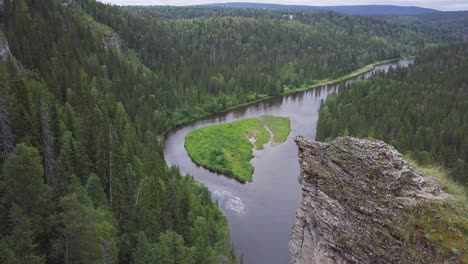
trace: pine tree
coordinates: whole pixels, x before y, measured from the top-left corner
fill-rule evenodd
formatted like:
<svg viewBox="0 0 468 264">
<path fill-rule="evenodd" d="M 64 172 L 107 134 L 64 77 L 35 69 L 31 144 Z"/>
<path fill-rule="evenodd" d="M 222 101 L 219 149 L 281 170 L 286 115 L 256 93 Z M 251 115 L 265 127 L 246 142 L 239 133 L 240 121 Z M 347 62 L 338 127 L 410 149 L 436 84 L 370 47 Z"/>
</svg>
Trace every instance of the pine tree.
<svg viewBox="0 0 468 264">
<path fill-rule="evenodd" d="M 101 263 L 104 253 L 102 246 L 97 233 L 96 220 L 93 210 L 86 205 L 79 201 L 86 197 L 80 197 L 80 195 L 76 193 L 72 193 L 62 198 L 60 202 L 60 206 L 63 212 L 59 214 L 59 220 L 58 237 L 56 237 L 54 244 L 55 255 L 57 260 L 62 259 L 64 264 L 77 263 Z"/>
<path fill-rule="evenodd" d="M 8 208 L 14 204 L 23 210 L 24 214 L 30 218 L 32 228 L 36 234 L 44 232 L 47 228 L 47 224 L 46 217 L 50 214 L 50 210 L 53 204 L 52 203 L 48 187 L 44 183 L 44 178 L 41 160 L 37 149 L 19 143 L 16 148 L 4 165 L 4 172 L 1 179 L 2 187 L 4 193 L 3 208 Z"/>
<path fill-rule="evenodd" d="M 107 199 L 103 188 L 99 179 L 95 174 L 91 174 L 88 179 L 86 183 L 85 188 L 87 192 L 88 195 L 93 202 L 94 206 L 99 207 L 105 208 L 108 206 L 107 201 Z"/>
<path fill-rule="evenodd" d="M 158 263 L 165 264 L 186 264 L 195 263 L 193 258 L 194 252 L 194 248 L 187 248 L 184 244 L 184 239 L 174 231 L 170 230 L 162 234 L 159 238 L 159 242 L 157 245 L 157 255 Z"/>
<path fill-rule="evenodd" d="M 37 252 L 37 245 L 34 240 L 34 231 L 32 230 L 32 226 L 31 221 L 28 216 L 24 213 L 22 209 L 15 204 L 14 203 L 10 211 L 10 223 L 9 227 L 11 231 L 10 235 L 4 238 L 5 239 L 5 243 L 10 244 L 10 249 L 11 255 L 6 258 L 3 263 L 25 263 L 36 264 L 45 263 L 44 256 L 38 255 Z"/>
</svg>

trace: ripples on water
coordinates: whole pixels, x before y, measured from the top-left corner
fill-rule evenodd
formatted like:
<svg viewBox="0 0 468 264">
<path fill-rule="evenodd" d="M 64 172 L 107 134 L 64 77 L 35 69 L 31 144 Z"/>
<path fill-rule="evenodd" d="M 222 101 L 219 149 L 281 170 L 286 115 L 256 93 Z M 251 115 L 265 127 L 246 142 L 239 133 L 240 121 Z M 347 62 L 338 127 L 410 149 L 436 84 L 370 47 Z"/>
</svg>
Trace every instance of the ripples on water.
<svg viewBox="0 0 468 264">
<path fill-rule="evenodd" d="M 225 209 L 230 210 L 240 215 L 245 214 L 246 210 L 246 206 L 245 205 L 239 197 L 233 195 L 229 192 L 225 190 L 221 191 L 222 190 L 217 190 L 212 193 L 212 198 L 219 202 L 220 207 Z"/>
</svg>

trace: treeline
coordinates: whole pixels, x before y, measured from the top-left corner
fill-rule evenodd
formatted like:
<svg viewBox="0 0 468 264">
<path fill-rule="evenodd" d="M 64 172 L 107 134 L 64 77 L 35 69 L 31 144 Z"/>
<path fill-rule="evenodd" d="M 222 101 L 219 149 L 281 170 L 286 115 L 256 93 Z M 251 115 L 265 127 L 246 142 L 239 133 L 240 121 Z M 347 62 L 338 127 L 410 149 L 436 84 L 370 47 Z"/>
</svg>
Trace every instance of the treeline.
<svg viewBox="0 0 468 264">
<path fill-rule="evenodd" d="M 467 186 L 468 184 L 468 43 L 447 46 L 427 50 L 417 55 L 415 65 L 405 69 L 392 70 L 387 74 L 377 75 L 370 80 L 358 82 L 352 85 L 338 94 L 329 96 L 321 108 L 318 125 L 317 140 L 327 140 L 344 135 L 350 135 L 360 137 L 370 137 L 380 139 L 394 146 L 401 152 L 408 153 L 418 162 L 424 164 L 438 163 L 450 168 L 453 178 Z"/>
<path fill-rule="evenodd" d="M 455 40 L 468 40 L 468 11 L 452 11 L 450 12 L 436 12 L 428 14 L 412 15 L 396 15 L 376 16 L 374 18 L 401 25 L 407 25 L 412 27 L 419 31 L 435 36 L 446 38 L 451 38 Z"/>
<path fill-rule="evenodd" d="M 183 8 L 168 7 L 160 9 L 155 7 L 123 9 L 96 3 L 92 0 L 79 0 L 81 7 L 94 17 L 94 19 L 114 29 L 126 45 L 134 51 L 145 65 L 161 77 L 158 86 L 164 89 L 165 95 L 153 92 L 157 100 L 163 96 L 168 110 L 157 113 L 169 122 L 178 123 L 191 120 L 195 117 L 216 112 L 237 104 L 267 96 L 280 94 L 285 87 L 293 88 L 305 83 L 312 84 L 317 80 L 341 76 L 367 64 L 380 60 L 410 55 L 432 43 L 441 43 L 440 39 L 416 32 L 404 26 L 398 26 L 364 17 L 355 17 L 329 12 L 313 13 L 286 13 L 278 11 L 258 10 L 216 9 L 195 7 Z M 146 109 L 141 114 L 151 112 L 153 108 L 141 106 Z M 219 11 L 219 15 L 212 14 Z"/>
<path fill-rule="evenodd" d="M 168 126 L 164 122 L 159 123 L 157 110 L 164 109 L 165 92 L 158 90 L 158 76 L 139 63 L 124 46 L 112 41 L 113 33 L 110 29 L 93 21 L 86 13 L 72 6 L 61 6 L 60 1 L 6 0 L 0 35 L 1 52 L 0 68 L 0 263 L 233 263 L 234 259 L 226 220 L 216 203 L 212 202 L 208 190 L 189 177 L 182 177 L 177 168 L 167 168 L 157 134 Z M 135 118 L 137 110 L 131 108 L 141 103 L 142 97 L 154 104 L 144 120 L 155 126 L 151 129 L 144 129 L 142 119 Z M 162 97 L 156 101 L 152 93 Z M 13 56 L 8 53 L 8 44 Z"/>
</svg>

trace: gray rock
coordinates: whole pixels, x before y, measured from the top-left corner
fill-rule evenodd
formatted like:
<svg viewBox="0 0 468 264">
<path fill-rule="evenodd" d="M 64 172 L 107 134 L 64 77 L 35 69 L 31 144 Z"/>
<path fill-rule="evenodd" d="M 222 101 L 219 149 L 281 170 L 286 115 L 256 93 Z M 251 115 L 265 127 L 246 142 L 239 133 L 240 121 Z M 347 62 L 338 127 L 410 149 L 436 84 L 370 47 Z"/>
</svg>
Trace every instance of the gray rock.
<svg viewBox="0 0 468 264">
<path fill-rule="evenodd" d="M 73 0 L 61 0 L 61 5 L 64 6 L 68 6 L 72 4 L 73 4 Z"/>
<path fill-rule="evenodd" d="M 115 33 L 112 34 L 108 36 L 105 36 L 103 39 L 104 46 L 107 48 L 116 48 L 118 51 L 120 48 L 120 40 L 119 36 Z"/>
<path fill-rule="evenodd" d="M 405 262 L 402 256 L 403 248 L 409 246 L 424 255 L 426 249 L 420 245 L 404 245 L 404 230 L 400 227 L 406 220 L 408 210 L 418 203 L 449 198 L 435 178 L 423 176 L 407 163 L 396 149 L 381 141 L 360 139 L 348 137 L 337 139 L 329 144 L 310 141 L 302 137 L 297 137 L 296 142 L 299 148 L 299 156 L 301 171 L 299 181 L 302 187 L 302 198 L 296 213 L 296 217 L 290 240 L 291 263 L 303 264 L 316 263 L 400 263 Z"/>
<path fill-rule="evenodd" d="M 10 51 L 8 41 L 1 31 L 0 32 L 0 58 L 3 62 L 8 63 L 10 63 L 13 57 Z"/>
</svg>

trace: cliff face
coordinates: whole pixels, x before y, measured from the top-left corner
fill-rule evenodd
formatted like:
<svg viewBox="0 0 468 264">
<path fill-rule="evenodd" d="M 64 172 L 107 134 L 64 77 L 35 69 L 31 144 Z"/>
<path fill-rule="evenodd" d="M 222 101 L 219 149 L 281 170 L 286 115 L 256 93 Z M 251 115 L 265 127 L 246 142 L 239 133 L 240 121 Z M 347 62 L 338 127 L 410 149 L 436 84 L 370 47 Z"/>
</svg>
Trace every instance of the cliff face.
<svg viewBox="0 0 468 264">
<path fill-rule="evenodd" d="M 1 30 L 0 31 L 0 58 L 3 62 L 8 63 L 10 63 L 12 58 L 12 55 L 9 48 L 8 41 Z"/>
<path fill-rule="evenodd" d="M 429 255 L 433 253 L 424 242 L 407 245 L 404 224 L 408 222 L 409 212 L 415 207 L 423 203 L 450 198 L 434 178 L 421 175 L 405 161 L 397 150 L 381 141 L 350 138 L 340 138 L 328 144 L 309 141 L 299 136 L 296 140 L 299 150 L 301 173 L 299 180 L 303 192 L 290 239 L 291 263 L 393 263 L 410 262 L 412 256 L 405 253 L 409 247 L 413 253 Z M 425 262 L 423 259 L 416 262 Z"/>
</svg>

